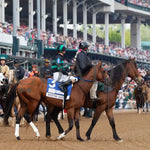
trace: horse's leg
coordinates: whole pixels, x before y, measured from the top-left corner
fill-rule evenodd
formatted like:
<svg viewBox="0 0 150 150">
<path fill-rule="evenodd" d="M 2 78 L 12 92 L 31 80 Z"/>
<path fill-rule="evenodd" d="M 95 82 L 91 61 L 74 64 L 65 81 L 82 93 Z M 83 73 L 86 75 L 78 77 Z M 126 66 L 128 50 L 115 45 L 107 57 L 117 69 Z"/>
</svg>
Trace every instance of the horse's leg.
<svg viewBox="0 0 150 150">
<path fill-rule="evenodd" d="M 43 109 L 44 119 L 45 122 L 46 120 L 46 113 L 45 106 L 43 102 L 41 102 L 41 105 Z"/>
<path fill-rule="evenodd" d="M 62 133 L 58 136 L 60 137 L 57 137 L 58 140 L 63 138 L 64 136 L 65 138 L 65 134 L 66 135 L 72 130 L 73 126 L 74 110 L 74 108 L 70 109 L 67 110 L 67 115 L 69 126 L 70 127 L 66 130 L 64 130 L 66 131 Z"/>
<path fill-rule="evenodd" d="M 39 132 L 37 128 L 31 120 L 31 118 L 29 114 L 27 113 L 25 113 L 24 117 L 25 119 L 29 124 L 32 128 L 35 133 L 36 133 L 36 137 L 39 138 L 40 136 Z"/>
<path fill-rule="evenodd" d="M 75 111 L 75 118 L 74 119 L 76 128 L 76 132 L 77 140 L 84 141 L 81 137 L 80 135 L 80 131 L 79 118 L 80 109 L 76 110 Z"/>
<path fill-rule="evenodd" d="M 46 121 L 46 137 L 49 138 L 51 137 L 50 127 L 51 115 L 52 112 L 54 108 L 54 106 L 50 106 L 48 107 L 47 108 Z"/>
<path fill-rule="evenodd" d="M 113 138 L 117 141 L 122 142 L 122 140 L 118 135 L 116 131 L 115 123 L 113 113 L 113 108 L 109 108 L 111 109 L 107 109 L 106 112 L 108 119 L 112 128 L 113 134 Z"/>
<path fill-rule="evenodd" d="M 16 117 L 16 124 L 15 131 L 15 135 L 18 141 L 19 139 L 20 141 L 19 131 L 19 127 L 21 119 L 24 115 L 27 109 L 26 107 L 21 107 L 21 108 L 18 113 Z"/>
<path fill-rule="evenodd" d="M 14 109 L 15 105 L 13 104 L 11 111 L 12 119 L 12 127 L 16 126 L 15 125 L 15 114 Z"/>
<path fill-rule="evenodd" d="M 96 111 L 95 110 L 94 116 L 92 120 L 92 122 L 87 132 L 86 133 L 87 140 L 90 140 L 90 136 L 92 131 L 98 120 L 101 114 L 104 110 L 104 108 L 102 104 L 101 106 L 97 106 Z"/>
<path fill-rule="evenodd" d="M 59 133 L 60 134 L 64 132 L 64 131 L 59 121 L 58 120 L 58 115 L 61 110 L 60 108 L 55 107 L 55 108 L 52 113 L 51 116 L 55 123 L 58 129 Z"/>
<path fill-rule="evenodd" d="M 147 114 L 148 112 L 148 102 L 147 100 L 146 104 Z"/>
<path fill-rule="evenodd" d="M 17 96 L 15 100 L 15 104 L 17 111 L 18 113 L 21 107 L 20 100 L 19 102 L 19 97 Z M 23 117 L 20 122 L 20 126 L 25 124 L 25 121 Z"/>
</svg>

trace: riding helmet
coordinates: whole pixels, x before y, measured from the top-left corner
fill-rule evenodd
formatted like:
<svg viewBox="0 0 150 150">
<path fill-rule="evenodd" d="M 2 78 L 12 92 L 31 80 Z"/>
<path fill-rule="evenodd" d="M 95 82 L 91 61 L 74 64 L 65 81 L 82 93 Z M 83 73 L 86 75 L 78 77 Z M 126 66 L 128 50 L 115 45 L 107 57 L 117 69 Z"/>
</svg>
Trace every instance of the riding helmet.
<svg viewBox="0 0 150 150">
<path fill-rule="evenodd" d="M 63 45 L 59 45 L 57 48 L 58 53 L 65 51 L 66 51 L 66 47 Z"/>
<path fill-rule="evenodd" d="M 16 59 L 14 60 L 14 64 L 16 64 L 20 62 L 18 61 L 20 60 Z"/>
<path fill-rule="evenodd" d="M 89 46 L 87 42 L 86 41 L 82 41 L 81 43 L 80 41 L 79 48 L 80 49 L 84 49 L 82 50 L 88 49 Z"/>
</svg>

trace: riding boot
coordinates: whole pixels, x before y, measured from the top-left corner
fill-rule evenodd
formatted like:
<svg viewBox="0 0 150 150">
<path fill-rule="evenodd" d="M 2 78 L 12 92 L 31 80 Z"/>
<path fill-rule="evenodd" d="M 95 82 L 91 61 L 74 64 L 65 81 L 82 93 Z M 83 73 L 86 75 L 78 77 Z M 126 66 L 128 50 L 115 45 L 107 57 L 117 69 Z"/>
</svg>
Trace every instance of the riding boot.
<svg viewBox="0 0 150 150">
<path fill-rule="evenodd" d="M 69 79 L 68 81 L 60 83 L 58 86 L 61 91 L 64 92 L 65 91 L 65 87 L 66 87 L 72 83 L 73 82 Z"/>
</svg>

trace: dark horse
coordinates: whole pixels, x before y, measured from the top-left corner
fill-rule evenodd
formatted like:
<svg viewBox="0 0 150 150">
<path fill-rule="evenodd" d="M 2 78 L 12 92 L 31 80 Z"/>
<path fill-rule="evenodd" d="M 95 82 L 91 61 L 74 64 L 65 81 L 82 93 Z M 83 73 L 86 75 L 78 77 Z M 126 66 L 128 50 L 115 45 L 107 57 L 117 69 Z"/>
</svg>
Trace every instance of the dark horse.
<svg viewBox="0 0 150 150">
<path fill-rule="evenodd" d="M 142 85 L 138 85 L 134 90 L 134 95 L 136 99 L 137 112 L 140 114 L 141 113 L 141 109 L 145 110 L 144 109 L 144 102 L 145 104 L 144 100 L 144 96 L 142 92 Z"/>
<path fill-rule="evenodd" d="M 130 60 L 125 60 L 125 61 L 109 71 L 108 73 L 112 82 L 112 87 L 111 85 L 112 90 L 110 92 L 105 92 L 99 91 L 98 93 L 98 97 L 102 98 L 96 102 L 96 110 L 91 124 L 87 132 L 86 133 L 87 140 L 90 140 L 90 136 L 93 129 L 103 111 L 105 111 L 107 115 L 109 122 L 112 128 L 113 134 L 113 138 L 118 141 L 121 141 L 121 139 L 118 135 L 116 131 L 114 118 L 113 113 L 113 107 L 115 104 L 116 99 L 118 92 L 120 89 L 124 81 L 126 76 L 130 77 L 137 82 L 141 82 L 142 81 L 142 77 L 140 75 L 138 71 L 137 65 L 134 59 L 128 59 Z M 87 101 L 86 106 L 87 107 L 93 107 L 91 103 Z M 107 91 L 108 88 L 106 88 L 106 91 Z"/>
<path fill-rule="evenodd" d="M 46 97 L 47 83 L 45 79 L 41 79 L 37 77 L 31 77 L 33 78 L 24 79 L 22 80 L 11 89 L 8 95 L 8 99 L 6 99 L 10 102 L 7 102 L 8 106 L 6 107 L 8 108 L 4 116 L 4 123 L 7 123 L 10 112 L 10 109 L 14 99 L 16 90 L 17 88 L 17 93 L 19 97 L 21 104 L 21 108 L 18 113 L 16 119 L 16 124 L 15 135 L 18 140 L 20 140 L 19 133 L 19 127 L 20 121 L 23 116 L 26 117 L 25 118 L 30 125 L 33 129 L 36 134 L 37 137 L 41 136 L 40 135 L 38 130 L 35 126 L 31 120 L 31 116 L 40 102 L 41 101 L 42 101 L 49 107 L 48 111 L 50 115 L 51 113 L 55 107 L 57 107 L 61 108 L 62 106 L 62 100 L 48 97 Z M 102 67 L 101 62 L 97 65 L 92 67 L 88 73 L 83 78 L 83 80 L 78 81 L 80 82 L 75 83 L 72 89 L 70 100 L 66 102 L 66 107 L 68 119 L 69 127 L 66 131 L 61 134 L 60 134 L 59 138 L 61 138 L 65 136 L 73 127 L 73 121 L 75 121 L 77 139 L 81 141 L 83 141 L 83 140 L 80 135 L 79 124 L 79 113 L 80 109 L 84 104 L 86 97 L 86 95 L 89 91 L 94 81 L 97 80 L 102 82 L 106 81 L 105 80 L 108 76 L 107 74 Z M 25 115 L 25 116 L 24 115 L 27 110 L 30 115 L 29 117 Z M 47 133 L 47 137 L 48 135 L 50 133 Z"/>
</svg>

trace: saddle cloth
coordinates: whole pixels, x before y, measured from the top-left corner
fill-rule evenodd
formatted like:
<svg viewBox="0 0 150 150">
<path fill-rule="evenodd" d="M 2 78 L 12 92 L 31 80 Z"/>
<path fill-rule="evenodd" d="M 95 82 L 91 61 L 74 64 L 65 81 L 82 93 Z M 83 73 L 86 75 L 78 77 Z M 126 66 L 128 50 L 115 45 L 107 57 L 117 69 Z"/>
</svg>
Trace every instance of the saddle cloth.
<svg viewBox="0 0 150 150">
<path fill-rule="evenodd" d="M 99 82 L 98 85 L 97 92 L 101 91 L 105 93 L 111 92 L 113 89 L 111 86 L 107 86 L 103 83 Z"/>
<path fill-rule="evenodd" d="M 64 93 L 60 90 L 58 86 L 60 83 L 61 82 L 57 82 L 53 83 L 54 80 L 49 78 L 47 80 L 47 89 L 46 96 L 49 97 L 59 99 L 64 100 Z M 67 88 L 67 93 L 68 91 L 66 100 L 69 100 L 70 98 L 72 88 L 72 84 L 70 84 Z"/>
</svg>

